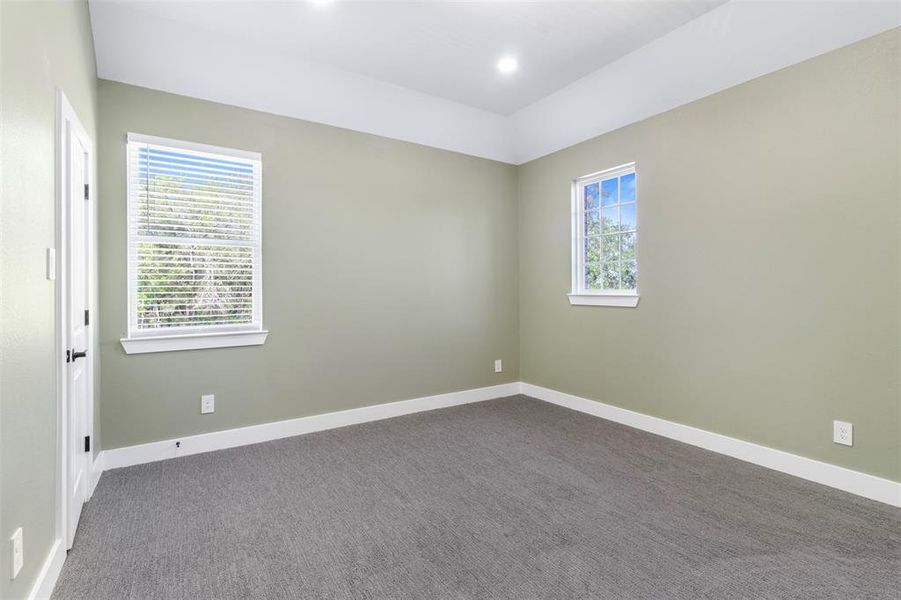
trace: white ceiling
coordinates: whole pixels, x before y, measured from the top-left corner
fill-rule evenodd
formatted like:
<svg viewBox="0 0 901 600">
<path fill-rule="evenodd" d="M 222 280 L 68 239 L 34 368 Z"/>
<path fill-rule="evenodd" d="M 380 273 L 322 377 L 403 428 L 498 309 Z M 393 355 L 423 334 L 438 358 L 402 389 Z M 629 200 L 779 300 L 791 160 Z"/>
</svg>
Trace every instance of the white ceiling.
<svg viewBox="0 0 901 600">
<path fill-rule="evenodd" d="M 322 7 L 305 0 L 274 2 L 267 0 L 90 0 L 98 77 L 343 127 L 518 164 L 901 24 L 901 4 L 896 0 L 667 0 L 530 1 L 472 0 L 465 2 L 427 1 L 336 0 Z M 496 59 L 508 52 L 517 55 L 521 70 L 506 78 L 495 70 Z"/>
<path fill-rule="evenodd" d="M 727 1 L 721 0 L 517 1 L 359 1 L 337 0 L 325 6 L 300 0 L 223 1 L 173 0 L 129 1 L 129 7 L 144 13 L 226 35 L 243 44 L 266 47 L 303 60 L 314 61 L 507 116 Z M 518 57 L 521 70 L 507 77 L 496 70 L 497 59 L 508 53 Z"/>
</svg>

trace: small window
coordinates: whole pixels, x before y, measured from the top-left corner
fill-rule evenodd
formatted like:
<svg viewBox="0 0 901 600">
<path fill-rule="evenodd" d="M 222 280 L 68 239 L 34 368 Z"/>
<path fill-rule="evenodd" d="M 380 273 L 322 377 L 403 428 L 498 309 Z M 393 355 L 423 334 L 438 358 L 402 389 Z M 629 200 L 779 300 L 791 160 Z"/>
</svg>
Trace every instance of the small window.
<svg viewBox="0 0 901 600">
<path fill-rule="evenodd" d="M 261 344 L 267 335 L 262 326 L 261 269 L 261 156 L 256 153 L 131 134 L 127 142 L 128 202 L 128 337 L 122 340 L 126 352 L 131 353 Z"/>
<path fill-rule="evenodd" d="M 572 304 L 579 304 L 635 307 L 638 302 L 637 282 L 638 278 L 637 240 L 638 233 L 637 212 L 637 175 L 634 163 L 625 165 L 579 178 L 573 182 L 573 262 L 572 291 L 569 296 Z"/>
</svg>

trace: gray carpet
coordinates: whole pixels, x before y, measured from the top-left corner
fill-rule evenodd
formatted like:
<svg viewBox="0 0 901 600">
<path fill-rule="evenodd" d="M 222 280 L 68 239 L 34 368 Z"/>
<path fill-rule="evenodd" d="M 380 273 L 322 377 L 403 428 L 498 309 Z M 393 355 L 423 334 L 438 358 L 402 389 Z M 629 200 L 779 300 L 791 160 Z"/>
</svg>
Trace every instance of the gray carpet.
<svg viewBox="0 0 901 600">
<path fill-rule="evenodd" d="M 785 599 L 899 599 L 901 584 L 901 511 L 890 507 L 586 415 L 518 396 L 245 447 L 105 472 L 88 506 L 53 598 L 64 599 L 434 598 Z"/>
</svg>

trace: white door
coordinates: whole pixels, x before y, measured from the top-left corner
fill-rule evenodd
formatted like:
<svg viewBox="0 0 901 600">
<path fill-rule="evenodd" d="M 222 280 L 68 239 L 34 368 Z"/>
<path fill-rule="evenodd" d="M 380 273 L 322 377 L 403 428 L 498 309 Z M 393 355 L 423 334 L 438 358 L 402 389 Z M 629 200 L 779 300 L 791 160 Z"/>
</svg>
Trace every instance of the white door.
<svg viewBox="0 0 901 600">
<path fill-rule="evenodd" d="M 90 143 L 78 128 L 69 126 L 68 131 L 68 176 L 65 213 L 68 220 L 66 257 L 67 309 L 66 319 L 67 355 L 67 435 L 66 518 L 67 549 L 72 546 L 82 507 L 87 498 L 90 457 L 89 436 L 92 430 L 90 405 L 93 396 L 90 366 L 93 356 L 88 356 L 90 345 L 89 325 L 90 261 L 90 220 L 88 181 L 91 158 L 89 153 Z"/>
</svg>

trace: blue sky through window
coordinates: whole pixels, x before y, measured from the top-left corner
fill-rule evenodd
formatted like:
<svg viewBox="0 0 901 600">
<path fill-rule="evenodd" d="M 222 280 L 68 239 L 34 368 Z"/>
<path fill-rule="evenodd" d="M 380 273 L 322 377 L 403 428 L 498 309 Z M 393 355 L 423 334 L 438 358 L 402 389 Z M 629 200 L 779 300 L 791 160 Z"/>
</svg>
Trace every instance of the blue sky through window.
<svg viewBox="0 0 901 600">
<path fill-rule="evenodd" d="M 592 210 L 598 208 L 599 194 L 599 184 L 596 182 L 585 186 L 584 191 L 585 210 Z"/>
<path fill-rule="evenodd" d="M 635 173 L 631 173 L 623 176 L 620 179 L 620 190 L 621 202 L 634 202 L 636 198 Z"/>
<path fill-rule="evenodd" d="M 608 179 L 602 182 L 602 192 L 601 194 L 603 206 L 608 206 L 616 204 L 619 196 L 618 191 L 618 178 L 611 178 L 613 179 Z"/>
<path fill-rule="evenodd" d="M 625 230 L 635 230 L 637 221 L 636 218 L 636 206 L 633 202 L 632 204 L 625 204 L 621 206 L 621 224 Z"/>
<path fill-rule="evenodd" d="M 149 147 L 141 147 L 138 154 L 138 175 L 145 179 L 155 176 L 177 177 L 181 186 L 190 187 L 207 185 L 212 182 L 225 183 L 237 190 L 251 190 L 253 186 L 253 165 L 246 162 L 232 161 L 203 156 L 203 157 Z"/>
<path fill-rule="evenodd" d="M 582 274 L 584 290 L 632 290 L 636 287 L 637 268 L 635 244 L 637 227 L 637 203 L 636 174 L 631 172 L 586 183 L 582 189 L 582 207 L 584 219 L 583 242 L 582 252 L 584 269 Z"/>
</svg>

